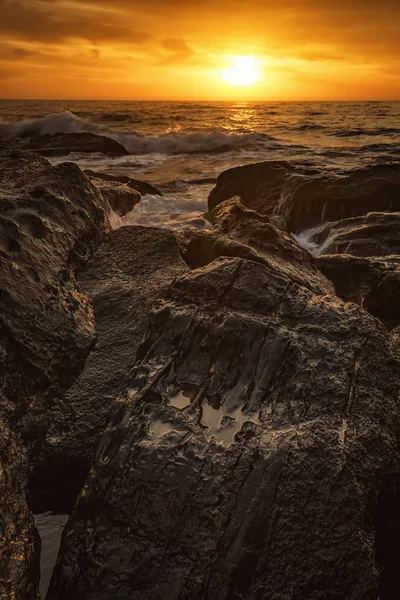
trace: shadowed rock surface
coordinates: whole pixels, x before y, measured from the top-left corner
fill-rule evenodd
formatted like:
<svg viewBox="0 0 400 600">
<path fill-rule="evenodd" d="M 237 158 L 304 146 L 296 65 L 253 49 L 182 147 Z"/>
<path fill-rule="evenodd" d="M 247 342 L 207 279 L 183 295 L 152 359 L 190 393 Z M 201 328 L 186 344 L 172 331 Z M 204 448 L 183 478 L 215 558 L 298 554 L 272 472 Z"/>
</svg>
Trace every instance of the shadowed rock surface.
<svg viewBox="0 0 400 600">
<path fill-rule="evenodd" d="M 101 180 L 111 182 L 122 183 L 144 195 L 149 194 L 163 196 L 162 192 L 155 186 L 149 183 L 126 176 L 122 175 L 115 175 L 89 170 L 84 170 L 85 174 L 92 180 Z M 99 185 L 97 181 L 94 182 Z"/>
<path fill-rule="evenodd" d="M 238 194 L 246 206 L 262 214 L 279 214 L 286 218 L 289 231 L 296 233 L 315 226 L 326 221 L 334 221 L 355 216 L 364 215 L 372 211 L 391 212 L 400 210 L 400 166 L 396 164 L 378 165 L 357 169 L 341 174 L 324 174 L 313 168 L 295 166 L 285 161 L 268 161 L 230 169 L 224 172 L 218 177 L 216 186 L 210 193 L 208 204 L 210 210 L 221 202 Z"/>
<path fill-rule="evenodd" d="M 348 255 L 325 255 L 316 258 L 318 268 L 333 282 L 336 294 L 345 301 L 354 302 L 381 320 L 390 328 L 400 323 L 400 256 L 380 257 L 373 258 L 359 257 Z"/>
<path fill-rule="evenodd" d="M 368 213 L 367 215 L 325 224 L 312 238 L 311 242 L 321 246 L 320 254 L 348 254 L 356 256 L 383 256 L 400 254 L 400 213 Z"/>
<path fill-rule="evenodd" d="M 318 600 L 374 600 L 379 594 L 379 566 L 375 554 L 375 535 L 386 538 L 380 522 L 375 519 L 380 481 L 396 463 L 397 444 L 399 368 L 383 325 L 354 304 L 345 304 L 333 296 L 319 296 L 293 282 L 285 273 L 244 259 L 222 259 L 176 279 L 152 312 L 148 335 L 137 354 L 137 362 L 126 383 L 126 395 L 120 399 L 112 422 L 102 439 L 92 471 L 63 537 L 61 551 L 47 600 L 108 600 L 112 598 L 143 600 L 179 599 Z"/>
<path fill-rule="evenodd" d="M 49 410 L 50 425 L 42 452 L 35 470 L 35 489 L 40 490 L 41 496 L 37 498 L 37 510 L 41 512 L 50 509 L 61 511 L 71 509 L 81 488 L 102 434 L 107 427 L 109 413 L 116 396 L 124 387 L 125 379 L 135 360 L 136 351 L 146 330 L 150 308 L 165 286 L 175 277 L 185 272 L 187 268 L 181 257 L 175 236 L 172 231 L 153 228 L 133 227 L 124 227 L 110 233 L 80 274 L 79 281 L 82 292 L 92 300 L 96 325 L 97 340 L 82 372 L 63 398 L 52 404 Z"/>
<path fill-rule="evenodd" d="M 0 138 L 0 145 L 22 150 L 30 150 L 49 157 L 65 156 L 71 153 L 101 153 L 110 156 L 123 156 L 129 154 L 125 147 L 118 142 L 108 137 L 98 135 L 91 133 L 55 133 L 36 136 L 34 131 L 30 132 L 31 137 L 14 137 Z"/>
<path fill-rule="evenodd" d="M 268 216 L 263 216 L 247 208 L 241 203 L 239 197 L 224 202 L 204 216 L 213 226 L 212 230 L 201 231 L 193 230 L 186 234 L 187 240 L 183 242 L 184 248 L 184 258 L 191 268 L 196 268 L 204 266 L 219 257 L 239 257 L 261 263 L 271 268 L 284 273 L 299 284 L 309 288 L 316 293 L 333 293 L 332 283 L 324 277 L 315 265 L 315 260 L 309 252 L 299 246 L 293 237 L 276 228 L 274 224 Z"/>
<path fill-rule="evenodd" d="M 102 236 L 109 226 L 102 206 L 103 201 L 96 189 L 75 165 L 67 164 L 51 167 L 46 160 L 33 154 L 17 151 L 1 151 L 0 157 L 0 439 L 0 598 L 27 600 L 38 598 L 39 561 L 39 541 L 26 501 L 29 463 L 45 430 L 47 419 L 46 411 L 53 399 L 67 388 L 79 373 L 94 342 L 95 334 L 91 305 L 76 286 L 75 273 L 83 265 L 100 242 Z"/>
</svg>

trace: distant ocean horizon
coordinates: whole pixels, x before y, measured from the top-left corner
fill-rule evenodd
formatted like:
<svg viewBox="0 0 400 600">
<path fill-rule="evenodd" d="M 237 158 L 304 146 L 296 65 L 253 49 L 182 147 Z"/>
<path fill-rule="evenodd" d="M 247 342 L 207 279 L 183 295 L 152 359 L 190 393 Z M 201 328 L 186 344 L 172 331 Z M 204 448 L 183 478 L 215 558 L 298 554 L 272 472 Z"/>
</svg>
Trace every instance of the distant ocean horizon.
<svg viewBox="0 0 400 600">
<path fill-rule="evenodd" d="M 123 224 L 138 224 L 180 228 L 192 223 L 207 207 L 207 198 L 218 174 L 229 168 L 260 161 L 286 161 L 294 165 L 307 165 L 339 175 L 351 169 L 400 162 L 400 100 L 391 101 L 167 101 L 0 100 L 0 136 L 37 136 L 54 133 L 90 132 L 117 140 L 127 149 L 130 155 L 113 158 L 98 154 L 77 153 L 51 159 L 54 164 L 66 160 L 75 162 L 82 168 L 125 174 L 148 181 L 160 187 L 165 197 L 146 197 L 125 219 Z"/>
</svg>

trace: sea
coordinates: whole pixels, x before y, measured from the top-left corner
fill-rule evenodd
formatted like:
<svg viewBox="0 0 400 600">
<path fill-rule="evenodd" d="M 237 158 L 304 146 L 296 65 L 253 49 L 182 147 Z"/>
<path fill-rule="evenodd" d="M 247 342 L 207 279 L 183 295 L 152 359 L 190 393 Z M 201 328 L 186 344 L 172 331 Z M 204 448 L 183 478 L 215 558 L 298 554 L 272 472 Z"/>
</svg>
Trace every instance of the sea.
<svg viewBox="0 0 400 600">
<path fill-rule="evenodd" d="M 283 160 L 296 164 L 306 164 L 340 174 L 353 168 L 400 161 L 400 102 L 141 102 L 2 100 L 0 104 L 0 136 L 35 136 L 52 133 L 92 132 L 117 140 L 128 150 L 129 156 L 110 158 L 100 154 L 77 153 L 51 159 L 54 164 L 66 160 L 76 162 L 81 168 L 126 175 L 153 183 L 163 192 L 163 196 L 144 196 L 140 204 L 122 219 L 116 219 L 115 226 L 134 224 L 181 229 L 190 225 L 205 227 L 207 223 L 199 218 L 207 207 L 207 197 L 220 173 L 229 168 L 258 161 Z"/>
</svg>

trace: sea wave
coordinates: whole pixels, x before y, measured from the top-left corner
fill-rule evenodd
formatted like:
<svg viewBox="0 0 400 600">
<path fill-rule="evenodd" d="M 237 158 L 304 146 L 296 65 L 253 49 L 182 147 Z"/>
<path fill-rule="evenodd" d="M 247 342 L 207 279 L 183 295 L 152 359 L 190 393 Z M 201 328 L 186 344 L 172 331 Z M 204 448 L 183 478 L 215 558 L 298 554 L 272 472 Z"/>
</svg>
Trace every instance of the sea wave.
<svg viewBox="0 0 400 600">
<path fill-rule="evenodd" d="M 379 136 L 399 134 L 400 130 L 399 128 L 389 128 L 382 127 L 374 129 L 360 128 L 354 129 L 334 131 L 328 135 L 339 137 L 347 138 L 347 137 L 370 136 Z"/>
<path fill-rule="evenodd" d="M 156 134 L 148 135 L 133 131 L 116 131 L 108 126 L 95 124 L 68 111 L 60 113 L 52 114 L 39 119 L 14 123 L 0 123 L 0 136 L 19 137 L 37 137 L 48 134 L 93 133 L 111 138 L 122 144 L 130 154 L 150 154 L 155 153 L 166 154 L 226 152 L 245 149 L 259 145 L 266 147 L 275 147 L 281 145 L 277 139 L 264 133 L 249 132 L 245 133 L 231 132 L 219 129 L 207 132 L 197 132 L 187 133 L 172 131 L 157 135 Z"/>
</svg>

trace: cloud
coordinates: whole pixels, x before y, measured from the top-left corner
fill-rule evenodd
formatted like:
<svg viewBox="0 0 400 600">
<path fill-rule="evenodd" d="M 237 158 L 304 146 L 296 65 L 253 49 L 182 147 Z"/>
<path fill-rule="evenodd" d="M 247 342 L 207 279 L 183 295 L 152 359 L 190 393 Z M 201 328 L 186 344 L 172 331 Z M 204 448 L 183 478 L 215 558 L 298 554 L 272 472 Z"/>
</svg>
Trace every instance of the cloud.
<svg viewBox="0 0 400 600">
<path fill-rule="evenodd" d="M 113 13 L 95 12 L 82 14 L 80 19 L 72 10 L 57 10 L 57 4 L 32 1 L 29 6 L 16 2 L 7 2 L 3 0 L 0 3 L 0 35 L 14 39 L 53 43 L 62 43 L 72 39 L 85 40 L 94 43 L 109 42 L 135 44 L 143 44 L 149 41 L 152 37 L 151 33 L 131 28 L 125 24 Z"/>
<path fill-rule="evenodd" d="M 189 46 L 183 39 L 175 38 L 168 38 L 170 39 L 165 39 L 160 42 L 161 47 L 166 50 L 170 53 L 170 55 L 161 59 L 159 64 L 167 64 L 183 62 L 195 54 L 193 50 Z"/>
</svg>

